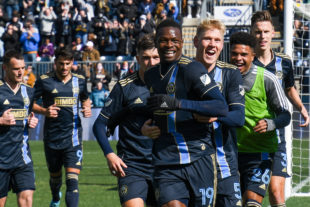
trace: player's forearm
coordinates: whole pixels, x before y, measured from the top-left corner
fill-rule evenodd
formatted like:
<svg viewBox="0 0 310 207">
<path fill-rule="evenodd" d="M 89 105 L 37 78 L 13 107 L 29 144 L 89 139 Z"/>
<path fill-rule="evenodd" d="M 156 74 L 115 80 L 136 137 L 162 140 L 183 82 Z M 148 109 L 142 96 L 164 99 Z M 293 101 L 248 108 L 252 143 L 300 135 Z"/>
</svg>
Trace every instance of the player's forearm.
<svg viewBox="0 0 310 207">
<path fill-rule="evenodd" d="M 277 115 L 275 119 L 273 119 L 274 125 L 275 123 L 275 128 L 280 129 L 278 128 L 283 128 L 289 124 L 291 119 L 291 113 L 290 115 L 289 111 L 284 111 L 278 114 Z"/>
<path fill-rule="evenodd" d="M 86 107 L 91 107 L 91 102 L 89 98 L 87 99 L 86 100 L 82 102 L 82 106 L 83 108 Z"/>
<path fill-rule="evenodd" d="M 180 110 L 190 111 L 191 112 L 196 113 L 207 116 L 212 117 L 219 117 L 226 116 L 228 112 L 228 108 L 226 102 L 223 100 L 216 100 L 200 101 L 184 100 L 180 100 Z"/>
<path fill-rule="evenodd" d="M 245 113 L 244 106 L 242 105 L 233 105 L 229 107 L 229 111 L 227 115 L 228 116 L 223 117 L 219 117 L 218 120 L 222 123 L 228 126 L 235 127 L 241 127 L 244 125 L 245 119 Z"/>
<path fill-rule="evenodd" d="M 47 109 L 43 107 L 42 107 L 39 105 L 35 103 L 34 102 L 32 109 L 33 112 L 41 114 L 46 115 L 47 111 Z"/>
<path fill-rule="evenodd" d="M 108 138 L 106 134 L 106 123 L 98 117 L 93 126 L 93 132 L 101 148 L 104 153 L 105 156 L 113 151 L 108 140 Z"/>
<path fill-rule="evenodd" d="M 304 107 L 304 106 L 297 91 L 295 87 L 294 86 L 285 90 L 286 94 L 286 95 L 294 107 L 295 107 L 300 111 L 302 111 Z"/>
</svg>

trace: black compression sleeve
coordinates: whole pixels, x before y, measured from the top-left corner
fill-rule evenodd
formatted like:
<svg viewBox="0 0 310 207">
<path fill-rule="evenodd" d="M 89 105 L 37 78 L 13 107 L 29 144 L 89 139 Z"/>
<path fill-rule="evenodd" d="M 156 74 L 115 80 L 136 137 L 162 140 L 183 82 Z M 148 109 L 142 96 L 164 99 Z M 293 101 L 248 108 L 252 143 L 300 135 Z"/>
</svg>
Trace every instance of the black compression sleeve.
<svg viewBox="0 0 310 207">
<path fill-rule="evenodd" d="M 113 151 L 108 140 L 108 138 L 106 134 L 106 124 L 103 120 L 98 117 L 95 122 L 93 126 L 93 132 L 100 146 L 104 153 L 104 155 L 106 155 L 112 152 L 114 152 Z"/>
</svg>

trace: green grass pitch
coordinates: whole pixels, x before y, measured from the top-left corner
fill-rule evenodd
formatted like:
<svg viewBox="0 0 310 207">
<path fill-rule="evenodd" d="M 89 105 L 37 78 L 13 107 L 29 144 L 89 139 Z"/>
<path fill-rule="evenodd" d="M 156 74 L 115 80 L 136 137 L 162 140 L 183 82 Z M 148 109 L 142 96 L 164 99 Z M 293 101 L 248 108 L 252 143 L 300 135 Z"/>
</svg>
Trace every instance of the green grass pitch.
<svg viewBox="0 0 310 207">
<path fill-rule="evenodd" d="M 84 153 L 83 168 L 79 177 L 80 200 L 79 205 L 81 207 L 120 207 L 117 189 L 117 179 L 113 176 L 110 173 L 107 166 L 106 160 L 99 146 L 96 141 L 83 141 L 83 147 Z M 33 207 L 48 207 L 51 199 L 48 181 L 49 177 L 45 161 L 45 156 L 43 150 L 43 141 L 31 141 L 30 146 L 34 162 L 34 167 L 36 178 L 36 190 L 34 194 Z M 287 202 L 287 207 L 301 207 L 310 206 L 310 198 L 290 198 Z M 15 194 L 9 193 L 6 205 L 6 207 L 15 207 L 17 206 Z M 63 185 L 61 189 L 63 196 L 61 200 L 61 207 L 65 207 L 65 201 L 64 197 L 65 193 L 65 181 L 63 176 Z M 268 206 L 268 200 L 266 197 L 263 207 Z M 114 149 L 115 149 L 116 141 L 111 142 Z"/>
</svg>

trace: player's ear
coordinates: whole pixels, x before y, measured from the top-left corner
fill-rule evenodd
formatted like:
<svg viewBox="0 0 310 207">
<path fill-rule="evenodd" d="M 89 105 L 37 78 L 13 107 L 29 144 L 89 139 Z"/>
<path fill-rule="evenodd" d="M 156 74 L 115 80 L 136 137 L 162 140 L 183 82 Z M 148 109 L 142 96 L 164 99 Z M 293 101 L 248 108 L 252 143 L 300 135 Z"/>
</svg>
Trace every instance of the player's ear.
<svg viewBox="0 0 310 207">
<path fill-rule="evenodd" d="M 196 34 L 193 40 L 193 41 L 195 48 L 198 48 L 198 44 L 199 40 Z"/>
</svg>

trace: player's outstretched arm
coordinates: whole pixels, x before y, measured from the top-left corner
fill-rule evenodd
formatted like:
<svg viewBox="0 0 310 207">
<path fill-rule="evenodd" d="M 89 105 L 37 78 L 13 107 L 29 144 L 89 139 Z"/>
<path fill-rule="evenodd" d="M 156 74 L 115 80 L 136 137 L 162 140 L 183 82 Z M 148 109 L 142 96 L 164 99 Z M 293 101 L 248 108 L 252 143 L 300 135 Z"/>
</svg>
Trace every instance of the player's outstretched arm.
<svg viewBox="0 0 310 207">
<path fill-rule="evenodd" d="M 81 112 L 82 112 L 84 117 L 87 118 L 91 117 L 92 115 L 91 106 L 91 102 L 89 98 L 87 99 L 86 100 L 82 102 L 82 108 Z"/>
<path fill-rule="evenodd" d="M 36 117 L 35 116 L 34 112 L 31 112 L 29 116 L 28 117 L 28 126 L 31 128 L 35 128 L 37 126 L 38 122 L 38 118 Z"/>
<path fill-rule="evenodd" d="M 13 109 L 9 109 L 5 111 L 4 111 L 3 115 L 0 118 L 0 125 L 15 125 L 16 123 L 14 116 L 9 112 Z"/>
<path fill-rule="evenodd" d="M 58 116 L 58 111 L 61 109 L 55 105 L 57 104 L 54 104 L 50 106 L 47 108 L 45 108 L 39 105 L 34 102 L 32 110 L 36 113 L 42 114 L 46 116 L 46 117 L 53 118 L 57 118 Z"/>
</svg>

